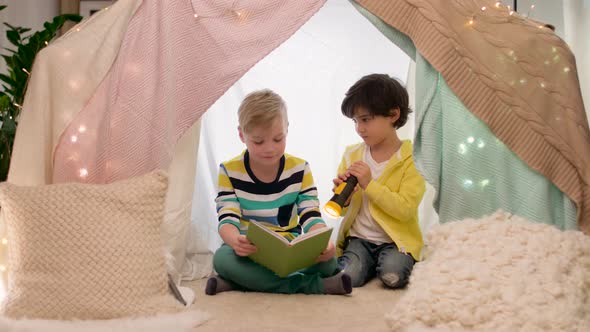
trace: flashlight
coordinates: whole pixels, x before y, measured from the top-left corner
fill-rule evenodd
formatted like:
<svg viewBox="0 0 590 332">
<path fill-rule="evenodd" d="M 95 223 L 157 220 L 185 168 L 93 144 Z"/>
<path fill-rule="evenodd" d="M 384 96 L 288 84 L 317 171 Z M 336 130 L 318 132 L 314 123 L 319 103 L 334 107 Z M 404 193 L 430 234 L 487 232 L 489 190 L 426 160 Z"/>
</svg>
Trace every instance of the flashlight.
<svg viewBox="0 0 590 332">
<path fill-rule="evenodd" d="M 353 191 L 358 182 L 357 178 L 354 176 L 350 176 L 347 180 L 343 182 L 335 189 L 333 197 L 326 204 L 324 207 L 324 211 L 329 215 L 334 218 L 339 217 L 343 206 Z"/>
</svg>

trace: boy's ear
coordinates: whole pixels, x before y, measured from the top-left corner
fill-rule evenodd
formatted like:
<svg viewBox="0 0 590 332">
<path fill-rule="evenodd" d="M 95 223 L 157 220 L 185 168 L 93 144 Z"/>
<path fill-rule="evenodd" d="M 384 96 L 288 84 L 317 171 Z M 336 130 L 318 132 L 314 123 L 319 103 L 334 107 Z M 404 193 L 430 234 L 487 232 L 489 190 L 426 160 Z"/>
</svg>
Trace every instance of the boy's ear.
<svg viewBox="0 0 590 332">
<path fill-rule="evenodd" d="M 245 141 L 243 133 L 240 127 L 240 126 L 237 127 L 238 131 L 240 140 L 244 143 L 245 143 Z"/>
<path fill-rule="evenodd" d="M 396 123 L 397 121 L 400 117 L 400 110 L 399 108 L 395 108 L 391 110 L 391 113 L 392 123 Z"/>
</svg>

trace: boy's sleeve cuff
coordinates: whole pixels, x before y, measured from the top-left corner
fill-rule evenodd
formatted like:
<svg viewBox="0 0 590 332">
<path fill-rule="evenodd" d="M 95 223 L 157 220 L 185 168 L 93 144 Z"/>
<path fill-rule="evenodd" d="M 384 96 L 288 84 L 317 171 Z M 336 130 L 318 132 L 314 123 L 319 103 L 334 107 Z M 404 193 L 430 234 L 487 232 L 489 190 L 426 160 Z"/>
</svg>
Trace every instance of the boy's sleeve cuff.
<svg viewBox="0 0 590 332">
<path fill-rule="evenodd" d="M 321 219 L 317 218 L 309 221 L 304 225 L 303 226 L 303 232 L 306 233 L 308 232 L 310 228 L 316 224 L 321 224 L 325 225 L 325 222 Z"/>
<path fill-rule="evenodd" d="M 235 221 L 227 220 L 221 220 L 223 221 L 219 222 L 217 230 L 219 231 L 221 227 L 225 224 L 230 224 L 234 226 L 238 229 L 239 232 L 240 228 L 240 223 Z"/>
</svg>

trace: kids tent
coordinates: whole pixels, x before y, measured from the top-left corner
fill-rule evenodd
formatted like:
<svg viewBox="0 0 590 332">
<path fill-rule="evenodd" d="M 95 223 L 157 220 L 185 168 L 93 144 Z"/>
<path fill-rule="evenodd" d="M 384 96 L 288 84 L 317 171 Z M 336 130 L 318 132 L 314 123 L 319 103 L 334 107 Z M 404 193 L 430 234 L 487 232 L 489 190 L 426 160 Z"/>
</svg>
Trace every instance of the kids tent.
<svg viewBox="0 0 590 332">
<path fill-rule="evenodd" d="M 210 200 L 212 179 L 193 183 L 199 137 L 198 120 L 226 91 L 267 55 L 293 36 L 315 14 L 321 17 L 323 0 L 265 2 L 248 0 L 207 3 L 185 0 L 119 0 L 112 6 L 90 18 L 44 49 L 37 57 L 22 112 L 8 181 L 25 186 L 74 181 L 90 183 L 106 183 L 139 175 L 160 167 L 170 172 L 165 232 L 166 244 L 177 260 L 177 268 L 194 277 L 201 273 L 186 268 L 187 234 L 193 196 Z M 564 43 L 541 24 L 513 14 L 493 1 L 459 2 L 410 0 L 390 2 L 359 0 L 351 4 L 389 40 L 416 62 L 415 157 L 423 175 L 436 190 L 435 205 L 442 222 L 490 213 L 499 208 L 542 222 L 556 224 L 563 229 L 578 228 L 588 232 L 590 136 L 579 89 L 574 58 Z M 308 127 L 317 130 L 335 124 L 329 119 L 310 119 Z M 214 129 L 235 136 L 235 121 Z M 308 146 L 322 146 L 311 138 Z M 201 240 L 209 238 L 212 233 L 201 233 Z M 271 84 L 263 81 L 256 83 L 262 87 Z M 393 68 L 407 60 L 395 61 Z M 497 38 L 500 33 L 509 43 Z M 289 110 L 292 118 L 297 109 Z"/>
</svg>

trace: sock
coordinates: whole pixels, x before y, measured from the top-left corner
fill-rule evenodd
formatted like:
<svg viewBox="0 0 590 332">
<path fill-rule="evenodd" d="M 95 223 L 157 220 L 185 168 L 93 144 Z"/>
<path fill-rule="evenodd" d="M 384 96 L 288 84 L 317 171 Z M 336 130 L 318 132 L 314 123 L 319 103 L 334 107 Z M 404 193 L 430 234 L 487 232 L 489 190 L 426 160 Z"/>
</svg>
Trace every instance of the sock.
<svg viewBox="0 0 590 332">
<path fill-rule="evenodd" d="M 326 294 L 341 295 L 350 294 L 352 291 L 352 284 L 351 279 L 349 275 L 342 271 L 337 274 L 331 277 L 323 278 L 324 292 Z"/>
<path fill-rule="evenodd" d="M 208 295 L 214 295 L 220 292 L 233 290 L 231 284 L 226 281 L 220 277 L 218 276 L 212 276 L 214 277 L 210 277 L 207 281 L 205 292 Z"/>
<path fill-rule="evenodd" d="M 397 287 L 400 280 L 399 276 L 396 273 L 390 272 L 381 276 L 381 279 L 385 286 L 389 287 L 390 288 L 395 288 Z"/>
</svg>

